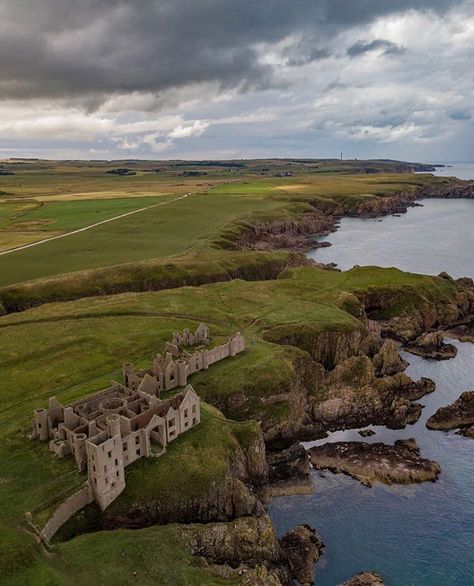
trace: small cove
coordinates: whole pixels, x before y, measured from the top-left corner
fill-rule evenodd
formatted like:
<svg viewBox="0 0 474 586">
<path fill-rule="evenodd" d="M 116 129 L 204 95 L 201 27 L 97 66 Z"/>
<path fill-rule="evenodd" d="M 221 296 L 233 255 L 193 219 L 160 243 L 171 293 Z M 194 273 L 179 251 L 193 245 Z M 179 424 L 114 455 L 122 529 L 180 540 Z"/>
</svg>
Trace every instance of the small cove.
<svg viewBox="0 0 474 586">
<path fill-rule="evenodd" d="M 415 425 L 395 431 L 373 426 L 376 435 L 363 439 L 356 430 L 334 432 L 325 441 L 360 441 L 393 443 L 396 439 L 415 437 L 423 455 L 440 463 L 442 472 L 439 482 L 408 486 L 385 486 L 378 483 L 370 490 L 348 476 L 313 471 L 314 492 L 310 495 L 274 498 L 268 509 L 280 535 L 298 523 L 309 523 L 317 529 L 327 547 L 316 569 L 317 585 L 334 586 L 360 571 L 379 571 L 389 586 L 466 586 L 474 583 L 474 442 L 453 432 L 430 431 L 425 426 L 426 419 L 441 406 L 453 402 L 464 390 L 474 390 L 474 345 L 452 341 L 458 348 L 458 356 L 450 361 L 435 362 L 403 353 L 410 364 L 407 373 L 414 378 L 431 377 L 437 384 L 437 390 L 419 401 L 424 407 L 421 418 Z M 466 276 L 474 277 L 474 228 L 474 200 L 423 200 L 423 207 L 410 208 L 407 214 L 367 220 L 352 218 L 343 219 L 339 230 L 326 238 L 334 246 L 315 250 L 308 255 L 320 262 L 335 262 L 342 270 L 357 265 L 395 266 L 408 271 L 430 274 L 446 271 L 455 277 Z"/>
</svg>

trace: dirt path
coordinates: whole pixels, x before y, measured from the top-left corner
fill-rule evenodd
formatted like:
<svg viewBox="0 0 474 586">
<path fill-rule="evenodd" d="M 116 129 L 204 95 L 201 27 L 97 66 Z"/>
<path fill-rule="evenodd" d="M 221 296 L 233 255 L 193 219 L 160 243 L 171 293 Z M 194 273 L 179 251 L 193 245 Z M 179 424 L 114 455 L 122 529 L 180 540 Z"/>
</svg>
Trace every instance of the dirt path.
<svg viewBox="0 0 474 586">
<path fill-rule="evenodd" d="M 89 229 L 135 214 L 157 207 L 166 205 L 186 198 L 199 192 L 188 192 L 188 193 L 167 201 L 154 204 L 138 209 L 127 212 L 95 223 L 66 233 L 50 237 L 28 244 L 12 248 L 8 250 L 0 252 L 0 256 L 29 248 L 51 241 L 66 237 L 89 230 Z"/>
</svg>

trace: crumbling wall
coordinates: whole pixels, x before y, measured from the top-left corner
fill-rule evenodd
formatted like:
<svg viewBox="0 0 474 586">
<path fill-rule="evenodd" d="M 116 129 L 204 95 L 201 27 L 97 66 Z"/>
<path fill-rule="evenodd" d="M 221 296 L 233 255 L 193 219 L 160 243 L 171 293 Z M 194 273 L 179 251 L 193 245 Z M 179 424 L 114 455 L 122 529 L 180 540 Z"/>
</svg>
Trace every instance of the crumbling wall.
<svg viewBox="0 0 474 586">
<path fill-rule="evenodd" d="M 55 511 L 41 532 L 42 537 L 49 542 L 63 524 L 64 525 L 74 514 L 87 505 L 93 502 L 94 498 L 88 483 L 85 483 L 82 488 L 65 500 Z"/>
</svg>

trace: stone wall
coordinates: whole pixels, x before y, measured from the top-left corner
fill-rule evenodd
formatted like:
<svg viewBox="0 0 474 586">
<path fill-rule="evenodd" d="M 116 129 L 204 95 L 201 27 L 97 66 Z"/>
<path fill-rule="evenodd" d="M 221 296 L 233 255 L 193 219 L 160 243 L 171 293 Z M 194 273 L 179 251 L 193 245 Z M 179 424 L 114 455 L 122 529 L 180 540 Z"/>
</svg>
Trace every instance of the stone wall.
<svg viewBox="0 0 474 586">
<path fill-rule="evenodd" d="M 41 536 L 49 542 L 59 529 L 62 526 L 76 513 L 85 506 L 93 502 L 94 499 L 88 483 L 85 483 L 82 488 L 65 500 L 55 511 L 41 532 Z"/>
</svg>

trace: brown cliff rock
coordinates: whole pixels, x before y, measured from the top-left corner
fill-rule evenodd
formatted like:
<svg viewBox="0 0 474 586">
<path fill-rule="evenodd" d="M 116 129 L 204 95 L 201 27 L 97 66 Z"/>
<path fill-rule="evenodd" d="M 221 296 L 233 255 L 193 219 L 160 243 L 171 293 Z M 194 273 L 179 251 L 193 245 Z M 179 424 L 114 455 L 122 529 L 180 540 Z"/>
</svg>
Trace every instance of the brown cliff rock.
<svg viewBox="0 0 474 586">
<path fill-rule="evenodd" d="M 459 428 L 468 428 L 474 425 L 474 391 L 465 392 L 451 405 L 439 408 L 434 415 L 429 418 L 426 425 L 429 429 L 440 430 L 449 430 Z"/>
<path fill-rule="evenodd" d="M 438 360 L 450 359 L 457 355 L 457 349 L 454 345 L 445 343 L 443 333 L 439 331 L 424 333 L 415 340 L 404 346 L 405 350 L 415 355 Z"/>
<path fill-rule="evenodd" d="M 388 484 L 409 484 L 437 480 L 440 473 L 440 466 L 435 462 L 421 457 L 419 449 L 414 439 L 408 440 L 397 440 L 393 446 L 381 443 L 349 442 L 328 443 L 309 449 L 310 461 L 315 469 L 327 469 L 336 473 L 344 473 L 358 480 L 367 486 L 371 486 L 374 481 L 378 481 Z"/>
<path fill-rule="evenodd" d="M 303 586 L 310 586 L 314 584 L 314 565 L 319 559 L 324 545 L 316 535 L 314 529 L 308 525 L 304 524 L 296 527 L 288 532 L 280 541 L 281 546 L 287 555 L 289 567 L 292 578 L 296 579 Z"/>
<path fill-rule="evenodd" d="M 267 458 L 269 465 L 269 482 L 274 483 L 285 482 L 299 480 L 308 480 L 310 473 L 310 465 L 307 452 L 301 444 L 294 444 L 288 448 L 280 451 L 271 451 L 267 452 Z"/>
<path fill-rule="evenodd" d="M 367 573 L 361 573 L 353 577 L 347 581 L 339 586 L 384 586 L 384 583 L 380 575 L 374 572 Z"/>
<path fill-rule="evenodd" d="M 251 517 L 243 517 L 229 523 L 216 523 L 205 525 L 193 525 L 180 529 L 185 546 L 192 555 L 202 557 L 208 565 L 212 573 L 226 579 L 237 579 L 240 584 L 270 586 L 290 586 L 293 579 L 304 585 L 314 584 L 314 565 L 319 559 L 323 545 L 309 525 L 299 526 L 290 531 L 279 541 L 277 537 L 271 520 L 267 514 L 259 518 Z"/>
<path fill-rule="evenodd" d="M 390 340 L 385 340 L 379 352 L 375 354 L 372 360 L 377 376 L 392 375 L 398 372 L 403 372 L 406 368 L 408 364 L 406 361 L 401 358 L 398 352 L 398 348 L 394 341 Z"/>
</svg>

